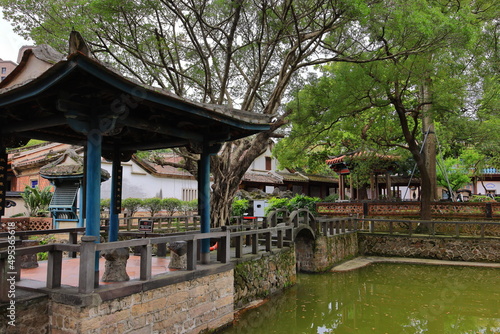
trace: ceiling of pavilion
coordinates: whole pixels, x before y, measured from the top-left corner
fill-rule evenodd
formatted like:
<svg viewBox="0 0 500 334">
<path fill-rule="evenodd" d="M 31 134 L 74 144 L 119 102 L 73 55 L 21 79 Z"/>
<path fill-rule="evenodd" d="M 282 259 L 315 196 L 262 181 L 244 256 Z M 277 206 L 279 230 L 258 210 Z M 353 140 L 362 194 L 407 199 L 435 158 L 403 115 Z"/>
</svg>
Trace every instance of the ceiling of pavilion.
<svg viewBox="0 0 500 334">
<path fill-rule="evenodd" d="M 228 108 L 218 105 L 201 104 L 186 100 L 170 93 L 141 85 L 125 78 L 114 70 L 79 52 L 77 52 L 58 62 L 34 79 L 5 89 L 0 84 L 0 132 L 3 142 L 3 146 L 12 147 L 26 139 L 38 139 L 65 143 L 83 145 L 86 141 L 89 130 L 103 133 L 103 151 L 119 150 L 126 153 L 141 150 L 185 146 L 198 147 L 237 139 L 269 129 L 269 116 Z M 21 63 L 16 73 L 21 73 L 27 65 Z"/>
</svg>

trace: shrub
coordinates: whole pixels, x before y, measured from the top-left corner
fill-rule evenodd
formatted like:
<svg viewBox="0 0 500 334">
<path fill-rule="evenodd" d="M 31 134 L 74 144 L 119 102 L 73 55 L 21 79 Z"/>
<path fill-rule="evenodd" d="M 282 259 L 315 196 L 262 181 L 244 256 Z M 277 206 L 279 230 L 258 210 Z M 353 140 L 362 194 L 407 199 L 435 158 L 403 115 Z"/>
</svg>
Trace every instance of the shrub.
<svg viewBox="0 0 500 334">
<path fill-rule="evenodd" d="M 111 210 L 110 209 L 110 199 L 101 199 L 100 204 L 100 211 L 102 212 Z"/>
<path fill-rule="evenodd" d="M 232 215 L 235 216 L 243 216 L 248 209 L 249 207 L 249 201 L 246 199 L 235 199 L 232 204 Z"/>
<path fill-rule="evenodd" d="M 143 204 L 143 200 L 138 198 L 127 198 L 123 200 L 122 201 L 122 207 L 126 209 L 130 215 L 132 217 L 139 209 Z"/>
<path fill-rule="evenodd" d="M 495 202 L 495 200 L 488 196 L 484 195 L 474 195 L 470 197 L 469 202 Z"/>
<path fill-rule="evenodd" d="M 182 201 L 176 198 L 166 198 L 162 200 L 162 208 L 166 210 L 168 215 L 172 216 L 176 211 L 181 211 Z"/>
<path fill-rule="evenodd" d="M 319 202 L 320 200 L 319 198 L 302 195 L 297 195 L 291 199 L 290 200 L 288 204 L 288 209 L 290 212 L 295 210 L 302 209 L 308 209 L 311 213 L 315 214 L 316 212 L 316 208 L 315 203 Z"/>
<path fill-rule="evenodd" d="M 149 199 L 144 199 L 143 202 L 142 207 L 144 208 L 153 216 L 157 213 L 162 209 L 162 200 L 159 198 L 147 198 Z"/>
<path fill-rule="evenodd" d="M 193 213 L 193 212 L 198 210 L 198 202 L 195 198 L 195 200 L 187 201 L 181 201 L 181 205 L 180 209 L 187 215 Z"/>
<path fill-rule="evenodd" d="M 270 211 L 278 209 L 287 208 L 288 208 L 288 202 L 291 200 L 287 198 L 281 198 L 273 197 L 275 198 L 271 198 L 268 202 L 268 206 L 265 209 L 265 214 L 267 215 Z"/>
<path fill-rule="evenodd" d="M 319 202 L 320 200 L 319 198 L 302 195 L 297 195 L 291 199 L 285 198 L 272 198 L 268 201 L 268 205 L 265 212 L 267 213 L 272 210 L 285 208 L 290 212 L 295 210 L 302 209 L 307 209 L 314 214 L 316 213 L 315 207 L 315 203 Z"/>
<path fill-rule="evenodd" d="M 28 211 L 28 215 L 32 217 L 39 216 L 48 216 L 48 207 L 52 198 L 51 186 L 46 187 L 43 189 L 41 191 L 37 185 L 34 189 L 26 185 L 24 192 L 21 195 L 25 203 L 24 205 Z"/>
<path fill-rule="evenodd" d="M 332 194 L 326 197 L 321 201 L 325 202 L 336 202 L 339 198 L 339 194 Z"/>
</svg>

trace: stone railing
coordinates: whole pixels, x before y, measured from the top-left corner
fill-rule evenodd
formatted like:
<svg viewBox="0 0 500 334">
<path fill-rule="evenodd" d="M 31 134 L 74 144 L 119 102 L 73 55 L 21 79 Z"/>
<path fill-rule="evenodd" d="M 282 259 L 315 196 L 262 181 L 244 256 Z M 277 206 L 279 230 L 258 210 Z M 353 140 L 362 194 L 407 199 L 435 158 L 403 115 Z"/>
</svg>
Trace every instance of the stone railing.
<svg viewBox="0 0 500 334">
<path fill-rule="evenodd" d="M 140 280 L 151 280 L 152 264 L 152 245 L 185 241 L 187 245 L 187 270 L 196 270 L 198 241 L 205 239 L 219 239 L 218 260 L 223 263 L 229 262 L 229 231 L 221 232 L 183 234 L 160 237 L 137 239 L 107 243 L 96 243 L 96 236 L 81 236 L 81 244 L 52 244 L 16 249 L 14 259 L 9 251 L 0 252 L 0 280 L 5 283 L 9 274 L 16 272 L 16 281 L 21 280 L 21 270 L 16 270 L 15 263 L 19 263 L 18 259 L 24 255 L 48 252 L 48 258 L 46 288 L 51 289 L 60 288 L 63 262 L 62 252 L 79 253 L 79 275 L 78 292 L 85 294 L 93 292 L 99 285 L 95 274 L 96 252 L 133 247 L 140 247 Z M 0 301 L 7 301 L 8 285 L 3 283 L 0 289 Z"/>
<path fill-rule="evenodd" d="M 8 250 L 0 252 L 0 280 L 5 283 L 8 275 L 15 272 L 17 282 L 21 279 L 21 271 L 18 265 L 22 256 L 44 252 L 48 252 L 46 288 L 51 289 L 60 288 L 63 263 L 63 252 L 67 252 L 75 257 L 79 253 L 79 272 L 78 293 L 89 294 L 99 287 L 95 272 L 96 258 L 96 252 L 101 252 L 126 248 L 132 248 L 139 249 L 140 257 L 140 281 L 149 281 L 152 277 L 152 249 L 154 244 L 158 250 L 165 249 L 165 245 L 181 241 L 186 242 L 187 251 L 186 262 L 186 271 L 196 271 L 199 252 L 199 245 L 202 239 L 211 239 L 217 241 L 217 261 L 223 264 L 230 262 L 230 238 L 234 239 L 235 251 L 233 257 L 240 258 L 246 253 L 256 254 L 262 251 L 269 252 L 273 244 L 281 248 L 290 241 L 292 226 L 287 226 L 253 229 L 249 229 L 239 226 L 234 226 L 205 233 L 199 233 L 191 232 L 163 235 L 151 233 L 147 234 L 136 232 L 119 232 L 124 235 L 142 238 L 122 241 L 102 243 L 95 243 L 96 238 L 92 236 L 81 236 L 81 244 L 62 244 L 58 243 L 15 249 L 15 255 L 11 255 Z M 76 233 L 85 230 L 82 228 L 78 229 L 51 230 L 55 233 L 70 233 L 70 240 L 76 243 Z M 36 234 L 45 234 L 50 231 L 15 232 L 16 237 L 23 237 Z M 7 284 L 3 284 L 0 289 L 0 302 L 7 300 L 8 288 Z M 230 232 L 232 228 L 240 231 Z M 10 233 L 4 233 L 6 237 Z"/>
<path fill-rule="evenodd" d="M 378 217 L 390 217 L 394 216 L 407 217 L 418 217 L 420 214 L 420 202 L 342 202 L 340 203 L 317 203 L 316 208 L 317 212 L 321 215 L 330 216 Z M 494 202 L 472 203 L 470 202 L 435 202 L 431 204 L 431 210 L 433 218 L 500 218 L 500 202 Z"/>
<path fill-rule="evenodd" d="M 357 219 L 357 232 L 373 233 L 393 235 L 404 235 L 411 236 L 415 234 L 433 236 L 456 237 L 477 237 L 481 238 L 496 237 L 500 237 L 500 222 L 496 222 L 486 221 L 482 222 L 456 221 L 433 221 L 411 220 L 383 219 L 375 219 L 370 218 L 366 219 Z"/>
</svg>

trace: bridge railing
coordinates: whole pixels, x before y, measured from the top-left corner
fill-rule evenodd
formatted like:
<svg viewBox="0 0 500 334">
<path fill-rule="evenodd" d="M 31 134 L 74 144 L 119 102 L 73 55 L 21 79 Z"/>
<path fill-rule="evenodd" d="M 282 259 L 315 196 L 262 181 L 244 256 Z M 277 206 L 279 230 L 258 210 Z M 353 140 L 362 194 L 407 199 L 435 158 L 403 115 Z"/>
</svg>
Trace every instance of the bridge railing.
<svg viewBox="0 0 500 334">
<path fill-rule="evenodd" d="M 300 209 L 290 212 L 284 209 L 270 211 L 264 222 L 264 226 L 280 226 L 278 225 L 290 226 L 296 228 L 303 224 L 308 226 L 317 234 L 321 234 L 327 236 L 357 232 L 357 220 L 353 217 L 320 217 L 314 216 L 308 209 Z"/>
</svg>

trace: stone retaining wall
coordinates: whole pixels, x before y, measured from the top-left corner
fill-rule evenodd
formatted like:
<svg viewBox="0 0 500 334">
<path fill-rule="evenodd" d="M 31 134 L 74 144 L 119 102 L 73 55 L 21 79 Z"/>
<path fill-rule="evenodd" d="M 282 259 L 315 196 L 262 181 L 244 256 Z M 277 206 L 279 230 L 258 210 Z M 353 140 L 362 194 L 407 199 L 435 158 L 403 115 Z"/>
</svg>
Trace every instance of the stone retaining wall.
<svg viewBox="0 0 500 334">
<path fill-rule="evenodd" d="M 16 291 L 15 308 L 12 313 L 15 317 L 14 323 L 10 320 L 14 320 L 8 317 L 10 313 L 8 309 L 9 305 L 6 304 L 0 305 L 0 333 L 11 334 L 23 334 L 27 333 L 34 334 L 46 334 L 50 333 L 49 328 L 49 318 L 48 314 L 49 302 L 48 296 L 43 294 L 35 294 L 35 296 L 30 296 L 30 298 L 25 298 L 20 291 Z"/>
<path fill-rule="evenodd" d="M 337 263 L 352 258 L 358 254 L 358 246 L 357 235 L 355 232 L 350 234 L 346 234 L 331 236 L 320 236 L 313 240 L 306 238 L 296 238 L 296 252 L 298 267 L 301 272 L 324 272 L 328 270 Z"/>
<path fill-rule="evenodd" d="M 416 237 L 387 235 L 365 234 L 360 233 L 358 237 L 359 245 L 359 251 L 361 255 L 391 256 L 425 258 L 445 260 L 487 262 L 500 262 L 500 243 L 498 239 L 488 239 L 470 238 L 462 237 L 458 238 L 446 237 Z"/>
<path fill-rule="evenodd" d="M 81 334 L 109 334 L 122 333 L 147 334 L 196 333 L 213 330 L 232 322 L 234 317 L 233 298 L 233 270 L 223 272 L 169 285 L 104 301 L 97 301 L 87 306 L 70 305 L 52 300 L 49 306 L 49 312 L 52 333 Z"/>
<path fill-rule="evenodd" d="M 255 300 L 261 299 L 295 284 L 297 279 L 296 272 L 296 268 L 295 247 L 283 248 L 275 253 L 272 252 L 260 255 L 257 257 L 249 256 L 241 260 L 235 265 L 234 274 L 234 287 L 235 293 L 234 298 L 234 302 L 236 309 L 242 307 Z"/>
</svg>

